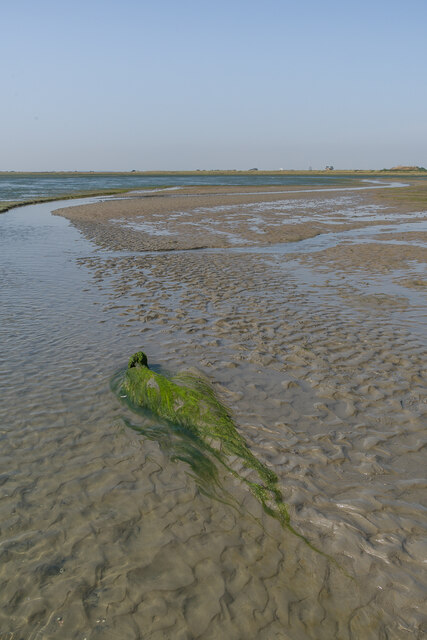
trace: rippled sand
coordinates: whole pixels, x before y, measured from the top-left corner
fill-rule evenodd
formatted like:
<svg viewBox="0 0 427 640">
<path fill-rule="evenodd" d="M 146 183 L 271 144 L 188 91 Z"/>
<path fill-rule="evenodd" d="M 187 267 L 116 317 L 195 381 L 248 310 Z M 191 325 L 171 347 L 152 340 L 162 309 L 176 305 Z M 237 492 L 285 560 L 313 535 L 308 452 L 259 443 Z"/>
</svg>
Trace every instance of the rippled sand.
<svg viewBox="0 0 427 640">
<path fill-rule="evenodd" d="M 376 226 L 425 221 L 422 211 L 405 212 L 404 220 L 392 206 L 379 206 L 365 193 L 234 196 L 196 196 L 194 208 L 184 196 L 117 201 L 63 211 L 102 251 L 92 250 L 88 242 L 78 256 L 79 276 L 88 279 L 86 295 L 69 281 L 70 324 L 57 335 L 54 324 L 27 364 L 37 374 L 37 358 L 48 358 L 42 386 L 33 376 L 11 375 L 17 393 L 14 437 L 5 438 L 2 512 L 3 612 L 0 616 L 0 638 L 245 638 L 334 639 L 422 638 L 425 631 L 426 564 L 425 445 L 425 290 L 415 283 L 426 277 L 422 230 L 402 244 L 390 244 Z M 133 414 L 108 388 L 108 380 L 136 348 L 144 348 L 150 360 L 167 372 L 195 366 L 209 377 L 256 455 L 277 472 L 293 526 L 324 554 L 318 553 L 267 515 L 243 485 L 220 469 L 219 492 L 204 491 L 196 472 L 177 453 L 183 442 L 149 416 Z M 336 238 L 319 250 L 285 252 L 268 244 L 355 229 L 367 231 L 343 242 Z M 22 392 L 30 408 L 31 428 L 19 423 Z M 52 366 L 64 346 L 67 350 L 60 368 Z M 184 251 L 201 245 L 219 250 Z M 65 323 L 67 305 L 56 310 Z M 403 237 L 397 228 L 389 240 Z M 252 252 L 232 248 L 246 245 Z M 19 458 L 19 466 L 6 463 Z"/>
<path fill-rule="evenodd" d="M 150 194 L 145 192 L 135 198 L 122 198 L 85 206 L 71 207 L 55 212 L 68 218 L 91 239 L 95 240 L 98 245 L 108 249 L 144 251 L 149 250 L 161 251 L 260 245 L 301 240 L 323 233 L 341 231 L 394 222 L 412 222 L 419 219 L 420 212 L 407 212 L 402 221 L 402 215 L 385 204 L 379 204 L 360 195 L 359 188 L 346 190 L 341 188 L 306 190 L 305 194 L 300 190 L 256 188 L 227 187 L 203 188 L 191 187 L 177 191 L 157 192 Z"/>
</svg>

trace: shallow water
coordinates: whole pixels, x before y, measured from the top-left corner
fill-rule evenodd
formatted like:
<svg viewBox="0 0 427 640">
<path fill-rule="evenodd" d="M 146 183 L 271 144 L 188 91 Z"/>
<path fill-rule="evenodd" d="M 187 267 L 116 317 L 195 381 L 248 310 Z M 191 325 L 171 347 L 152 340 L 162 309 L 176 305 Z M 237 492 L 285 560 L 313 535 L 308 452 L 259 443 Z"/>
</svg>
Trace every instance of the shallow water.
<svg viewBox="0 0 427 640">
<path fill-rule="evenodd" d="M 400 285 L 401 278 L 420 277 L 419 263 L 388 273 L 350 273 L 300 260 L 310 241 L 299 243 L 300 255 L 272 247 L 268 252 L 217 251 L 122 255 L 97 249 L 63 218 L 50 216 L 57 203 L 22 208 L 0 216 L 0 258 L 2 281 L 0 305 L 1 379 L 0 568 L 1 589 L 0 638 L 289 638 L 422 638 L 425 600 L 425 503 L 424 356 L 425 336 L 418 318 L 426 311 L 423 292 Z M 203 491 L 196 471 L 176 452 L 184 447 L 192 462 L 197 454 L 187 442 L 149 416 L 133 414 L 111 391 L 110 380 L 132 352 L 144 346 L 155 365 L 174 372 L 185 366 L 197 366 L 212 379 L 221 398 L 233 409 L 238 427 L 258 457 L 276 471 L 296 529 L 331 558 L 317 553 L 266 515 L 241 483 L 220 469 L 219 495 Z M 370 228 L 330 239 L 314 238 L 316 252 L 352 239 L 369 239 Z"/>
<path fill-rule="evenodd" d="M 351 178 L 335 176 L 310 176 L 304 175 L 286 176 L 257 176 L 255 173 L 249 176 L 217 176 L 213 175 L 187 176 L 160 176 L 99 175 L 26 175 L 0 174 L 0 200 L 24 200 L 75 192 L 122 188 L 127 189 L 135 189 L 170 186 L 172 183 L 177 186 L 226 185 L 313 185 L 324 186 L 344 183 L 348 183 Z"/>
</svg>

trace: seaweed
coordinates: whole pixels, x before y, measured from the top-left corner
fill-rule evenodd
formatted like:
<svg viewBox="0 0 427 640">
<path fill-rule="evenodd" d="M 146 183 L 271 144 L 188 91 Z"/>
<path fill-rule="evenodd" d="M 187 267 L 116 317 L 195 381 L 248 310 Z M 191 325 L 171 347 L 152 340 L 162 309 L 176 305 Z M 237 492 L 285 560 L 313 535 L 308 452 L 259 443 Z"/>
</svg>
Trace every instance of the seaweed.
<svg viewBox="0 0 427 640">
<path fill-rule="evenodd" d="M 201 377 L 190 372 L 184 372 L 174 376 L 169 379 L 149 368 L 145 352 L 139 351 L 130 358 L 122 386 L 122 391 L 133 405 L 147 409 L 159 417 L 183 429 L 192 436 L 233 475 L 245 483 L 267 513 L 277 519 L 282 525 L 292 530 L 289 514 L 278 485 L 277 475 L 254 455 L 236 428 L 229 410 L 220 402 L 210 384 Z M 255 471 L 258 477 L 257 481 L 250 480 L 231 466 L 230 457 L 239 459 L 244 468 Z M 186 462 L 193 466 L 198 458 L 194 458 L 194 451 L 191 456 L 191 463 L 187 457 Z M 213 480 L 215 476 L 210 469 L 209 477 Z"/>
<path fill-rule="evenodd" d="M 231 506 L 236 506 L 234 498 L 223 491 L 215 462 L 219 463 L 233 476 L 246 485 L 267 514 L 277 520 L 281 526 L 300 539 L 312 550 L 329 560 L 349 578 L 354 580 L 338 563 L 333 557 L 319 549 L 292 526 L 288 510 L 279 487 L 277 475 L 254 455 L 242 435 L 238 432 L 228 408 L 220 402 L 208 381 L 199 374 L 186 371 L 169 378 L 149 368 L 147 357 L 142 350 L 130 356 L 125 374 L 121 371 L 112 381 L 112 388 L 124 398 L 132 410 L 139 413 L 148 411 L 163 420 L 153 425 L 137 426 L 125 420 L 125 424 L 152 440 L 156 440 L 171 460 L 181 460 L 193 470 L 191 475 L 203 493 Z M 246 470 L 257 473 L 257 481 L 251 480 L 253 474 L 235 470 L 236 458 Z"/>
</svg>

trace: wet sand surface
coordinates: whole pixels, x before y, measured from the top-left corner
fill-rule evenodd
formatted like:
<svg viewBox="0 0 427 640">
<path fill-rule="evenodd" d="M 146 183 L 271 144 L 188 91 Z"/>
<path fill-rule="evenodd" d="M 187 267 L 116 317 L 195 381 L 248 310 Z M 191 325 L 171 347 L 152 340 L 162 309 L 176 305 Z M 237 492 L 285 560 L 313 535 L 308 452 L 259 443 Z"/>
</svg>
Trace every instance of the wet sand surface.
<svg viewBox="0 0 427 640">
<path fill-rule="evenodd" d="M 357 211 L 360 199 L 360 190 L 376 189 L 372 187 L 341 188 L 301 190 L 236 187 L 197 188 L 191 187 L 185 189 L 160 191 L 152 193 L 142 193 L 138 196 L 106 201 L 95 205 L 74 207 L 55 212 L 69 218 L 88 237 L 96 241 L 98 245 L 109 249 L 142 251 L 181 250 L 257 245 L 303 240 L 323 233 L 363 227 L 389 222 L 397 219 L 387 206 L 366 201 L 362 211 Z M 408 216 L 408 222 L 412 222 L 416 213 Z"/>
<path fill-rule="evenodd" d="M 378 204 L 367 191 L 265 194 L 261 190 L 244 196 L 213 189 L 211 193 L 187 192 L 160 194 L 62 209 L 83 237 L 62 218 L 50 218 L 58 245 L 44 229 L 35 234 L 23 212 L 18 248 L 40 242 L 48 257 L 43 273 L 33 273 L 34 263 L 14 262 L 10 249 L 6 285 L 11 297 L 3 379 L 7 404 L 4 416 L 0 507 L 2 604 L 0 638 L 231 638 L 348 639 L 423 638 L 426 631 L 426 569 L 425 292 L 425 212 Z M 207 486 L 192 443 L 147 415 L 134 413 L 110 391 L 110 379 L 140 347 L 164 373 L 195 367 L 209 377 L 256 456 L 277 473 L 293 527 L 323 553 L 318 553 L 266 514 L 241 482 L 220 468 L 218 485 Z M 18 234 L 9 215 L 10 227 L 9 245 Z M 35 280 L 43 282 L 43 297 Z"/>
</svg>

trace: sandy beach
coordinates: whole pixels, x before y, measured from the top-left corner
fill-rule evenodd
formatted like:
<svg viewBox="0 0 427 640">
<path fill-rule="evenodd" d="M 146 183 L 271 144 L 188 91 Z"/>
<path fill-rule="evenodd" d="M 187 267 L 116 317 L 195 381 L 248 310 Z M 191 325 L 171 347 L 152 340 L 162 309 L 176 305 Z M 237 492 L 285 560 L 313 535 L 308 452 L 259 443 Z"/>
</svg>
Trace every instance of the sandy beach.
<svg viewBox="0 0 427 640">
<path fill-rule="evenodd" d="M 427 84 L 425 80 L 427 2 L 322 3 L 78 2 L 6 3 L 1 14 L 4 58 L 0 172 L 0 640 L 427 640 Z"/>
<path fill-rule="evenodd" d="M 351 189 L 333 188 L 310 189 L 306 190 L 259 187 L 215 187 L 174 189 L 149 193 L 141 193 L 93 205 L 74 207 L 56 212 L 67 217 L 100 246 L 116 250 L 161 251 L 240 246 L 261 245 L 302 240 L 322 233 L 341 231 L 381 224 L 396 219 L 390 207 L 366 200 L 363 215 L 352 216 L 352 208 L 360 193 L 371 193 L 368 186 Z M 408 211 L 408 217 L 399 218 L 400 222 L 413 222 L 413 213 Z"/>
<path fill-rule="evenodd" d="M 199 569 L 219 587 L 207 600 L 203 588 L 195 597 L 204 621 L 183 614 L 175 600 L 167 605 L 184 637 L 243 637 L 336 638 L 422 637 L 426 585 L 421 559 L 426 553 L 423 522 L 416 506 L 425 500 L 425 361 L 426 209 L 396 206 L 390 189 L 385 200 L 378 200 L 379 190 L 297 193 L 288 190 L 214 188 L 201 190 L 189 189 L 142 195 L 59 211 L 105 252 L 81 262 L 111 301 L 105 306 L 121 314 L 123 331 L 130 331 L 143 348 L 172 372 L 192 365 L 208 375 L 235 415 L 237 425 L 257 456 L 278 473 L 294 526 L 320 549 L 336 559 L 343 572 L 311 550 L 262 516 L 265 533 L 245 571 L 236 592 L 234 573 L 224 569 L 232 548 L 242 548 L 245 531 L 237 517 L 216 552 L 205 555 L 199 551 L 185 561 L 197 577 Z M 190 510 L 182 512 L 178 501 L 171 510 L 196 542 L 201 540 L 200 520 L 190 524 Z M 176 589 L 183 577 L 175 562 L 173 585 L 163 573 L 161 588 Z M 159 618 L 152 622 L 153 638 L 164 628 Z M 234 608 L 245 609 L 251 622 L 244 623 Z M 139 609 L 134 624 L 146 624 L 147 616 Z M 304 240 L 318 237 L 319 245 L 304 245 Z M 143 572 L 138 579 L 152 589 Z M 283 552 L 284 543 L 293 553 Z"/>
<path fill-rule="evenodd" d="M 238 187 L 157 191 L 64 208 L 46 217 L 47 204 L 2 215 L 8 279 L 3 284 L 15 312 L 1 324 L 6 327 L 4 389 L 9 411 L 3 438 L 0 515 L 3 533 L 1 576 L 3 581 L 0 637 L 138 639 L 288 638 L 292 640 L 421 639 L 426 631 L 425 610 L 426 592 L 425 418 L 426 206 L 402 201 L 404 188 L 299 192 L 288 190 Z M 114 391 L 114 382 L 137 349 L 144 349 L 154 367 L 167 375 L 192 367 L 207 377 L 257 459 L 277 474 L 280 490 L 288 508 L 293 532 L 264 512 L 241 478 L 248 472 L 237 458 L 219 468 L 194 441 L 148 414 L 133 412 Z M 32 255 L 44 255 L 43 270 L 36 273 Z M 15 367 L 17 349 L 26 357 Z"/>
</svg>

